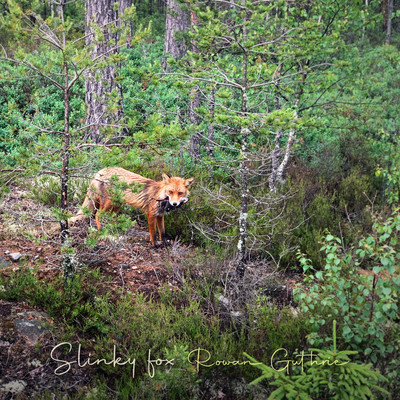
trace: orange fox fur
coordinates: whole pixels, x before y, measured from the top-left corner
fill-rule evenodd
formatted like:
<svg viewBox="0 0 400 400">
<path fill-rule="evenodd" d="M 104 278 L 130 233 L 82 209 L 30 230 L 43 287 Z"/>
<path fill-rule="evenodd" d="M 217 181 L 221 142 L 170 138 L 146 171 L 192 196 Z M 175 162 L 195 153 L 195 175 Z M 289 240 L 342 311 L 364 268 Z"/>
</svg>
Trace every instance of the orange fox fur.
<svg viewBox="0 0 400 400">
<path fill-rule="evenodd" d="M 156 245 L 156 227 L 157 227 L 160 241 L 166 244 L 166 240 L 164 222 L 164 216 L 167 212 L 180 206 L 188 201 L 189 190 L 188 189 L 193 182 L 193 178 L 186 179 L 179 177 L 169 177 L 163 173 L 162 175 L 163 181 L 156 181 L 145 178 L 139 175 L 119 167 L 106 168 L 99 171 L 91 182 L 85 199 L 77 215 L 69 220 L 72 225 L 77 221 L 86 219 L 83 210 L 88 208 L 95 216 L 97 228 L 101 228 L 99 217 L 99 211 L 118 211 L 119 205 L 113 204 L 111 192 L 114 179 L 129 185 L 136 183 L 143 184 L 144 188 L 140 191 L 136 193 L 128 187 L 123 190 L 123 195 L 122 202 L 143 210 L 147 213 L 151 244 Z"/>
</svg>

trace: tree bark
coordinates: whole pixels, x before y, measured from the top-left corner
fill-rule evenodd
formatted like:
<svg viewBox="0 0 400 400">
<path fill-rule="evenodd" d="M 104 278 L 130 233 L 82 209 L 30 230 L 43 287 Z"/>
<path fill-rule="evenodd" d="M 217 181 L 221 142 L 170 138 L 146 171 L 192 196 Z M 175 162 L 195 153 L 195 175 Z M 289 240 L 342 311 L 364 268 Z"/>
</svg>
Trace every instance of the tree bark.
<svg viewBox="0 0 400 400">
<path fill-rule="evenodd" d="M 189 117 L 190 121 L 193 125 L 198 126 L 201 122 L 199 117 L 196 112 L 195 109 L 200 107 L 201 103 L 200 95 L 200 91 L 198 87 L 194 87 L 192 90 L 190 105 L 190 110 Z M 191 143 L 190 150 L 191 157 L 194 161 L 198 161 L 201 156 L 201 133 L 194 133 L 190 139 Z M 192 27 L 198 24 L 198 20 L 196 15 L 193 10 L 190 15 L 190 22 Z M 197 53 L 198 51 L 196 44 L 193 40 L 191 44 L 192 51 Z"/>
<path fill-rule="evenodd" d="M 241 182 L 240 187 L 240 192 L 241 196 L 240 203 L 239 226 L 238 255 L 236 270 L 237 274 L 240 278 L 243 278 L 246 267 L 247 259 L 247 250 L 246 245 L 248 233 L 247 231 L 248 211 L 248 170 L 246 154 L 247 153 L 248 139 L 250 132 L 247 128 L 241 130 L 242 139 L 241 154 L 243 159 L 240 164 L 239 173 Z"/>
<path fill-rule="evenodd" d="M 240 202 L 239 227 L 238 254 L 236 269 L 236 272 L 239 278 L 243 278 L 245 272 L 248 255 L 246 245 L 248 233 L 248 213 L 249 191 L 248 187 L 249 175 L 247 159 L 248 147 L 248 139 L 250 132 L 248 128 L 241 128 L 241 160 L 239 168 L 240 184 L 240 193 L 241 197 Z M 248 110 L 248 99 L 247 94 L 248 78 L 247 74 L 248 68 L 248 56 L 247 51 L 243 47 L 242 85 L 241 100 L 241 112 L 243 116 L 247 114 Z M 246 43 L 247 35 L 245 24 L 243 24 L 243 43 Z M 243 0 L 243 5 L 245 4 L 245 0 Z"/>
<path fill-rule="evenodd" d="M 181 10 L 180 6 L 173 0 L 166 0 L 166 6 L 167 10 L 166 17 L 166 26 L 164 48 L 164 52 L 170 55 L 175 58 L 180 59 L 185 55 L 187 51 L 187 47 L 183 40 L 175 38 L 176 33 L 188 31 L 190 24 L 190 19 L 188 13 Z"/>
<path fill-rule="evenodd" d="M 363 21 L 362 34 L 362 38 L 366 37 L 365 36 L 366 27 L 365 24 L 365 18 L 364 16 Z M 364 3 L 366 12 L 368 12 L 369 0 L 364 0 Z"/>
<path fill-rule="evenodd" d="M 62 154 L 62 167 L 60 176 L 61 180 L 61 199 L 60 206 L 63 216 L 60 222 L 60 232 L 62 260 L 61 265 L 62 265 L 63 273 L 65 279 L 72 277 L 75 271 L 76 265 L 74 258 L 68 251 L 64 251 L 70 246 L 68 239 L 69 234 L 68 225 L 68 220 L 64 219 L 67 211 L 68 201 L 69 164 L 70 156 L 70 114 L 71 110 L 70 101 L 70 95 L 69 68 L 65 53 L 66 47 L 66 35 L 64 30 L 62 37 L 62 51 L 64 60 L 63 65 L 64 82 L 63 93 L 64 117 L 63 143 Z M 63 26 L 64 24 L 64 9 L 66 0 L 61 0 L 58 6 L 58 10 Z"/>
<path fill-rule="evenodd" d="M 64 64 L 63 63 L 64 82 L 63 95 L 64 117 L 63 148 L 62 152 L 63 156 L 61 173 L 60 177 L 61 179 L 61 200 L 60 207 L 63 212 L 66 212 L 68 203 L 68 191 L 69 169 L 70 145 L 70 132 L 69 128 L 70 124 L 70 101 L 69 78 L 69 73 L 68 64 L 65 58 L 65 54 L 63 50 Z M 68 220 L 60 219 L 60 232 L 61 242 L 63 245 L 68 237 Z M 64 12 L 65 0 L 61 0 L 59 5 L 58 11 L 63 24 L 64 24 Z M 64 50 L 66 47 L 66 39 L 65 32 L 63 32 L 62 39 L 62 44 Z"/>
<path fill-rule="evenodd" d="M 214 126 L 213 122 L 215 114 L 215 91 L 216 90 L 212 89 L 210 95 L 209 101 L 209 105 L 210 121 L 208 125 L 208 131 L 207 152 L 210 157 L 214 157 L 214 147 L 215 149 L 214 140 Z"/>
<path fill-rule="evenodd" d="M 388 10 L 387 4 L 387 0 L 382 0 L 382 9 L 383 23 L 383 27 L 386 32 L 387 29 L 387 8 Z"/>
<path fill-rule="evenodd" d="M 387 14 L 386 33 L 386 44 L 390 44 L 391 40 L 392 28 L 392 16 L 394 8 L 394 0 L 387 0 Z"/>
<path fill-rule="evenodd" d="M 90 137 L 95 143 L 101 142 L 103 138 L 101 127 L 109 124 L 116 123 L 122 118 L 122 106 L 114 115 L 110 115 L 107 109 L 107 99 L 109 94 L 116 89 L 121 92 L 120 86 L 116 81 L 116 65 L 108 65 L 103 69 L 95 72 L 88 70 L 85 75 L 85 88 L 86 90 L 85 99 L 87 106 L 87 114 L 86 125 L 90 128 L 86 137 Z M 106 59 L 108 55 L 117 51 L 112 49 L 116 46 L 117 38 L 116 34 L 110 34 L 111 25 L 116 23 L 118 16 L 118 11 L 113 10 L 114 0 L 85 0 L 86 10 L 86 46 L 93 46 L 92 53 L 92 59 L 102 61 Z M 97 25 L 102 31 L 104 35 L 104 40 L 98 42 L 95 38 L 93 24 Z"/>
</svg>

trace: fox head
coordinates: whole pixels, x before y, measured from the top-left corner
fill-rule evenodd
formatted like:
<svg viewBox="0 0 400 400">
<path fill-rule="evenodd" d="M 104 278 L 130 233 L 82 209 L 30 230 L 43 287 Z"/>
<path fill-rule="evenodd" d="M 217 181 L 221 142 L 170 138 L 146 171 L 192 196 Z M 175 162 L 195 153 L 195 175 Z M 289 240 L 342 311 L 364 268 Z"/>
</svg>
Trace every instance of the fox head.
<svg viewBox="0 0 400 400">
<path fill-rule="evenodd" d="M 168 199 L 169 203 L 172 207 L 176 207 L 182 205 L 188 201 L 189 192 L 188 188 L 190 187 L 194 180 L 194 178 L 185 179 L 180 177 L 170 177 L 163 172 L 162 176 L 164 184 L 165 184 L 164 189 L 164 198 Z"/>
</svg>

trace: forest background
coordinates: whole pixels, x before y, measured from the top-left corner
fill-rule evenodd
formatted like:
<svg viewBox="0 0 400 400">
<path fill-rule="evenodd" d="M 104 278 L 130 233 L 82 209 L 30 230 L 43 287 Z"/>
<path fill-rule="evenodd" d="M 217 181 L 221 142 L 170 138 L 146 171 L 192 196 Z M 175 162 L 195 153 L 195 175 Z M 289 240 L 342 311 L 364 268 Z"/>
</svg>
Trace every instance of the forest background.
<svg viewBox="0 0 400 400">
<path fill-rule="evenodd" d="M 41 398 L 160 398 L 302 398 L 382 398 L 399 393 L 399 231 L 400 155 L 399 151 L 400 53 L 400 1 L 390 0 L 341 1 L 181 1 L 164 0 L 9 1 L 0 2 L 0 121 L 1 239 L 18 242 L 23 237 L 41 248 L 50 242 L 56 252 L 55 273 L 43 278 L 44 259 L 21 261 L 18 268 L 2 269 L 0 299 L 24 302 L 44 310 L 57 322 L 53 341 L 81 343 L 101 358 L 111 359 L 114 345 L 123 356 L 135 355 L 141 361 L 134 380 L 129 371 L 101 364 L 69 384 L 54 383 L 45 389 L 37 381 L 19 395 Z M 174 283 L 160 279 L 157 290 L 150 294 L 133 293 L 124 285 L 110 291 L 104 278 L 105 258 L 93 258 L 93 254 L 107 254 L 116 247 L 134 246 L 133 232 L 143 224 L 143 214 L 127 207 L 120 215 L 104 215 L 104 229 L 75 232 L 66 222 L 83 201 L 90 178 L 101 168 L 118 166 L 159 181 L 162 173 L 196 179 L 188 204 L 166 218 L 166 231 L 175 242 L 167 249 L 152 249 L 145 243 L 137 250 L 161 255 L 164 270 L 174 277 Z M 290 355 L 318 347 L 321 359 L 353 360 L 345 366 L 292 368 L 289 374 L 270 369 L 270 355 L 281 347 Z M 245 353 L 264 363 L 261 381 L 248 385 L 261 374 L 258 368 L 240 365 L 196 370 L 188 355 L 196 348 L 208 349 L 215 360 L 247 360 Z M 160 357 L 178 360 L 174 367 L 159 368 L 151 378 L 145 367 L 149 348 Z M 9 195 L 23 189 L 33 209 L 10 210 Z M 116 197 L 124 189 L 116 185 Z M 137 268 L 132 260 L 126 268 Z"/>
</svg>

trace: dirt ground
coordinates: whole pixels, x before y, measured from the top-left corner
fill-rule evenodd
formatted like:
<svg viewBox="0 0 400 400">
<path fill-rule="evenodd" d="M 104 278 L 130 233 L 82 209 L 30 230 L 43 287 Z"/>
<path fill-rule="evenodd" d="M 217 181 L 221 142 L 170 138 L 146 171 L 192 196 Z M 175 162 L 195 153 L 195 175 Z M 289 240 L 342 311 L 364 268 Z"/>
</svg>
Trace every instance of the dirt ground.
<svg viewBox="0 0 400 400">
<path fill-rule="evenodd" d="M 84 264 L 91 268 L 99 268 L 101 273 L 112 278 L 109 289 L 123 288 L 134 293 L 139 292 L 151 294 L 156 294 L 159 287 L 167 282 L 172 287 L 177 284 L 167 267 L 172 265 L 176 268 L 180 268 L 182 259 L 193 253 L 193 249 L 176 241 L 170 241 L 170 246 L 154 248 L 150 243 L 148 230 L 145 224 L 140 222 L 132 229 L 119 236 L 108 237 L 104 240 L 99 240 L 93 248 L 84 245 L 89 224 L 85 222 L 71 229 L 72 245 L 76 250 L 77 266 Z M 23 267 L 28 268 L 39 267 L 41 272 L 50 274 L 60 272 L 60 244 L 58 236 L 58 224 L 54 222 L 54 218 L 48 208 L 38 204 L 31 199 L 28 192 L 21 189 L 15 189 L 10 193 L 4 196 L 0 203 L 0 265 L 2 273 L 6 275 L 12 270 Z M 21 258 L 17 261 L 12 261 L 9 256 L 13 253 L 21 253 Z"/>
</svg>

